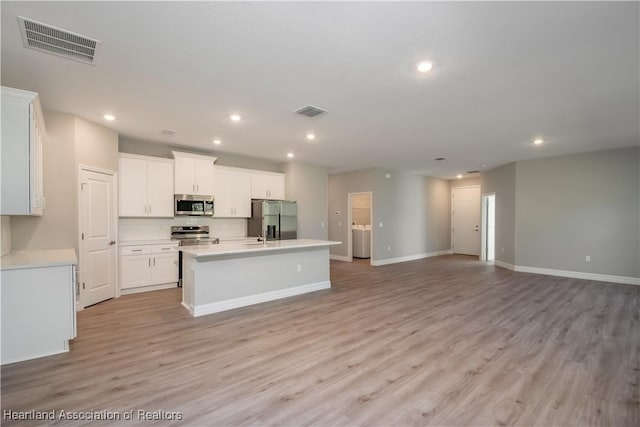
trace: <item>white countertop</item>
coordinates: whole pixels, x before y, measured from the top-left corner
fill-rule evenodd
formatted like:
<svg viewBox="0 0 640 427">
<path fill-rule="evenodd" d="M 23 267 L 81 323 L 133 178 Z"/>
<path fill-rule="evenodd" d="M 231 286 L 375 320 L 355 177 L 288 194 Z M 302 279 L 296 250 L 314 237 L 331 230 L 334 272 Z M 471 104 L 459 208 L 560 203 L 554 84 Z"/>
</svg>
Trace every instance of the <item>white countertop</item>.
<svg viewBox="0 0 640 427">
<path fill-rule="evenodd" d="M 74 249 L 55 249 L 51 250 L 21 251 L 11 252 L 0 258 L 0 270 L 6 270 L 55 266 L 77 264 L 76 254 Z"/>
<path fill-rule="evenodd" d="M 183 253 L 190 255 L 195 258 L 223 255 L 253 253 L 286 250 L 298 248 L 324 247 L 341 244 L 341 242 L 309 239 L 294 239 L 290 240 L 284 240 L 270 241 L 265 245 L 261 242 L 227 242 L 215 245 L 190 246 L 179 248 Z"/>
<path fill-rule="evenodd" d="M 142 240 L 120 241 L 118 246 L 126 246 L 149 245 L 153 245 L 157 244 L 161 245 L 174 243 L 175 244 L 179 243 L 175 240 L 169 239 L 153 239 L 151 240 Z"/>
</svg>

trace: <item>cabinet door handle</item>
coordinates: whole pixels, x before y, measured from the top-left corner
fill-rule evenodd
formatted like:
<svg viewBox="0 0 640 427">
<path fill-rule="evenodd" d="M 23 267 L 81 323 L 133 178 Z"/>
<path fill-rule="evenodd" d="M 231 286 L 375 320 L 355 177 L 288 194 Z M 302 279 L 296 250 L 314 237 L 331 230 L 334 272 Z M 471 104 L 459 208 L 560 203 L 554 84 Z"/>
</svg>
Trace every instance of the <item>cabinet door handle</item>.
<svg viewBox="0 0 640 427">
<path fill-rule="evenodd" d="M 156 260 L 154 256 L 153 261 L 153 266 L 157 265 L 156 264 Z"/>
<path fill-rule="evenodd" d="M 151 258 L 149 258 L 148 261 L 148 266 L 151 266 Z"/>
<path fill-rule="evenodd" d="M 132 250 L 130 251 L 132 252 L 142 252 L 142 249 L 134 249 Z"/>
<path fill-rule="evenodd" d="M 151 205 L 148 206 L 149 210 L 149 214 L 151 214 Z"/>
</svg>

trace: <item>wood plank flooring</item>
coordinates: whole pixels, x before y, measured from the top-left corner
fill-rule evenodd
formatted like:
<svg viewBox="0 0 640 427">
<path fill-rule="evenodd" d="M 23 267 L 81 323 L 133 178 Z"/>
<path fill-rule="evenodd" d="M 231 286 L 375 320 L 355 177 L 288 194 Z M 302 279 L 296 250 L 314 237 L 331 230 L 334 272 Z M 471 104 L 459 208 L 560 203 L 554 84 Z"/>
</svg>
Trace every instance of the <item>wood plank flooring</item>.
<svg viewBox="0 0 640 427">
<path fill-rule="evenodd" d="M 640 426 L 640 287 L 512 272 L 462 256 L 446 256 L 373 268 L 364 263 L 331 262 L 332 289 L 193 319 L 180 304 L 180 290 L 174 289 L 124 296 L 78 313 L 79 334 L 69 353 L 1 367 L 2 410 L 134 411 L 180 411 L 184 419 L 171 421 L 135 421 L 130 424 L 215 426 L 248 425 L 389 426 L 442 425 Z M 34 422 L 2 420 L 5 425 L 38 425 Z M 114 425 L 108 422 L 76 421 L 77 425 Z"/>
</svg>

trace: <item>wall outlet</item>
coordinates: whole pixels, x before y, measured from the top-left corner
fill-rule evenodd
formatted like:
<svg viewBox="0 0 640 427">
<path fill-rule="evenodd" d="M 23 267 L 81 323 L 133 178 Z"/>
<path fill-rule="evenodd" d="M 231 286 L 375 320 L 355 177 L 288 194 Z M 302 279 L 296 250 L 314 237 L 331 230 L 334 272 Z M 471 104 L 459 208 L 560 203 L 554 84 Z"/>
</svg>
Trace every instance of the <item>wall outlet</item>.
<svg viewBox="0 0 640 427">
<path fill-rule="evenodd" d="M 389 173 L 385 173 L 385 179 L 389 179 L 391 178 L 391 174 Z"/>
<path fill-rule="evenodd" d="M 323 228 L 325 227 L 325 222 L 324 221 L 322 222 L 321 223 L 320 225 L 322 229 Z"/>
<path fill-rule="evenodd" d="M 501 248 L 501 252 L 503 255 L 504 251 L 504 248 Z"/>
<path fill-rule="evenodd" d="M 390 252 L 391 250 L 391 246 L 388 246 L 387 250 Z"/>
<path fill-rule="evenodd" d="M 338 222 L 338 226 L 342 227 L 340 226 L 342 226 L 342 222 Z"/>
<path fill-rule="evenodd" d="M 436 245 L 439 245 L 439 241 L 436 241 Z"/>
<path fill-rule="evenodd" d="M 588 262 L 592 261 L 591 260 L 591 257 L 588 255 L 585 256 L 585 261 Z"/>
<path fill-rule="evenodd" d="M 302 270 L 302 266 L 301 264 L 297 264 L 297 272 L 301 272 Z"/>
<path fill-rule="evenodd" d="M 383 222 L 380 222 L 379 224 L 379 228 L 383 228 Z"/>
</svg>

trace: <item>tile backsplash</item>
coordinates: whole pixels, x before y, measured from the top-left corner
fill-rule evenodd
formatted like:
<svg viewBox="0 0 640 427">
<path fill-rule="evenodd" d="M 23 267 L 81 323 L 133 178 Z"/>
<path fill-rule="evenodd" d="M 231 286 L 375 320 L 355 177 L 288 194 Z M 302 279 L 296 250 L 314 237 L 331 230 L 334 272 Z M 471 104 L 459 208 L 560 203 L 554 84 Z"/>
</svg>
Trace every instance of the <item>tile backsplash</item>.
<svg viewBox="0 0 640 427">
<path fill-rule="evenodd" d="M 119 218 L 119 241 L 126 241 L 139 240 L 170 239 L 170 226 L 187 225 L 208 225 L 210 228 L 210 233 L 211 237 L 225 238 L 236 237 L 246 237 L 247 233 L 247 219 L 243 218 L 207 218 L 183 216 L 185 217 L 165 218 Z"/>
</svg>

